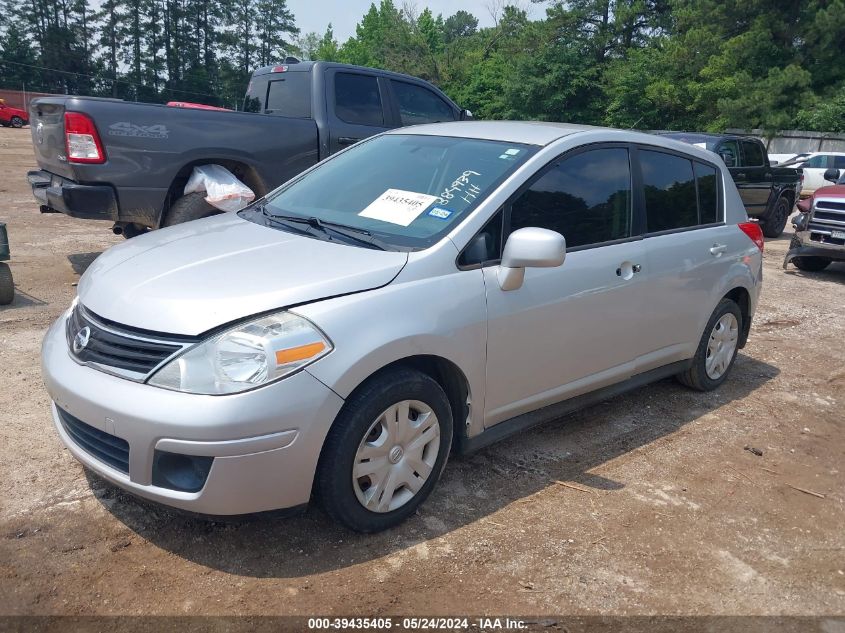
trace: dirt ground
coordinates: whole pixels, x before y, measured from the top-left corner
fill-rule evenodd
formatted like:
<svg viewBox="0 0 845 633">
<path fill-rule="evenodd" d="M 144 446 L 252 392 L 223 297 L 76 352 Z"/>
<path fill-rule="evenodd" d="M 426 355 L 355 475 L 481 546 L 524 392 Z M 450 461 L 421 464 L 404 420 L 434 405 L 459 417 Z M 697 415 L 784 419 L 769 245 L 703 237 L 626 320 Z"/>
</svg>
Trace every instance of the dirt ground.
<svg viewBox="0 0 845 633">
<path fill-rule="evenodd" d="M 101 251 L 119 242 L 107 224 L 39 214 L 24 176 L 34 165 L 29 130 L 0 129 L 0 220 L 8 223 L 17 296 L 13 306 L 0 308 L 0 614 L 296 614 L 386 615 L 391 614 L 646 614 L 845 615 L 845 317 L 845 264 L 814 274 L 780 269 L 789 236 L 766 242 L 764 292 L 747 347 L 739 355 L 731 378 L 716 393 L 698 394 L 666 380 L 503 442 L 468 458 L 452 458 L 435 493 L 411 521 L 375 536 L 356 535 L 334 525 L 316 508 L 296 518 L 217 523 L 187 517 L 138 501 L 86 473 L 60 443 L 52 427 L 48 398 L 40 378 L 39 351 L 43 331 L 71 303 L 79 276 Z"/>
</svg>

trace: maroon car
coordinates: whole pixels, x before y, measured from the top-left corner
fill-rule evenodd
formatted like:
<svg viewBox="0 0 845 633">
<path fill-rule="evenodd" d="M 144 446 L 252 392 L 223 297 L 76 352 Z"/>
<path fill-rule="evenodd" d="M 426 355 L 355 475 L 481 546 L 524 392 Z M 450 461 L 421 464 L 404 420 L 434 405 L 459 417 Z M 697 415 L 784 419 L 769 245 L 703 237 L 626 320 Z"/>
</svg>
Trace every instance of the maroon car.
<svg viewBox="0 0 845 633">
<path fill-rule="evenodd" d="M 6 105 L 2 99 L 0 99 L 0 125 L 7 127 L 20 128 L 29 123 L 29 118 L 26 111 Z"/>
<path fill-rule="evenodd" d="M 791 220 L 796 230 L 783 264 L 784 269 L 791 261 L 799 270 L 810 271 L 821 271 L 834 261 L 845 261 L 845 174 L 841 174 L 838 169 L 828 169 L 824 174 L 824 178 L 834 184 L 816 189 L 812 196 L 798 202 L 798 214 Z"/>
</svg>

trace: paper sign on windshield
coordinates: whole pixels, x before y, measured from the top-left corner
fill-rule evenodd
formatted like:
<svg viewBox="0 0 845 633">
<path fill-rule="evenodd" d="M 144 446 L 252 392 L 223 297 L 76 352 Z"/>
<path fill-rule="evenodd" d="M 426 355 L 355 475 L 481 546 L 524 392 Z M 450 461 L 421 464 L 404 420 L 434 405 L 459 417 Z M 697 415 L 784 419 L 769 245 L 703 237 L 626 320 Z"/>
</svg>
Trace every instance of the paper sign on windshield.
<svg viewBox="0 0 845 633">
<path fill-rule="evenodd" d="M 438 200 L 437 196 L 395 189 L 388 189 L 362 211 L 358 215 L 362 217 L 384 221 L 406 227 L 434 202 Z"/>
</svg>

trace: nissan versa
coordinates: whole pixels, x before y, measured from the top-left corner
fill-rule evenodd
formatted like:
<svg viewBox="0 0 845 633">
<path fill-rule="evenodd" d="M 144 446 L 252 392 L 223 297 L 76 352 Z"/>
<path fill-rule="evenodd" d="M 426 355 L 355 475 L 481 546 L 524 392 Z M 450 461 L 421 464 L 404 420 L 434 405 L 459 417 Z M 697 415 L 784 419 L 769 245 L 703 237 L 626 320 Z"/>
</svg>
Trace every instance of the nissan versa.
<svg viewBox="0 0 845 633">
<path fill-rule="evenodd" d="M 629 389 L 672 375 L 693 389 L 712 390 L 725 381 L 739 348 L 745 344 L 761 286 L 763 241 L 759 225 L 750 223 L 725 165 L 714 153 L 665 138 L 626 131 L 542 123 L 456 122 L 401 129 L 365 140 L 308 170 L 240 212 L 203 219 L 138 237 L 99 256 L 81 279 L 75 304 L 48 330 L 43 347 L 43 369 L 58 434 L 77 459 L 109 481 L 142 497 L 201 514 L 230 515 L 301 506 L 313 496 L 332 517 L 357 531 L 377 531 L 396 524 L 414 512 L 434 488 L 451 450 L 471 451 L 520 430 Z"/>
</svg>

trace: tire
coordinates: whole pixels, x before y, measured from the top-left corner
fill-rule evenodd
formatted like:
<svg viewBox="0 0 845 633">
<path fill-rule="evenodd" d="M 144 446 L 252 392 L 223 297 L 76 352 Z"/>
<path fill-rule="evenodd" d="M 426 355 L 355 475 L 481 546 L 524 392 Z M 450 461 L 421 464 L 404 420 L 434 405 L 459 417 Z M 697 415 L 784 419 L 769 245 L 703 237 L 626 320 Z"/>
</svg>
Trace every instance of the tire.
<svg viewBox="0 0 845 633">
<path fill-rule="evenodd" d="M 11 304 L 14 298 L 14 283 L 10 267 L 7 264 L 0 262 L 0 305 L 7 305 Z"/>
<path fill-rule="evenodd" d="M 184 195 L 174 202 L 170 207 L 162 223 L 162 227 L 172 226 L 186 222 L 216 215 L 223 213 L 205 201 L 205 195 L 201 192 Z"/>
<path fill-rule="evenodd" d="M 815 256 L 801 256 L 794 257 L 791 261 L 797 269 L 807 272 L 818 272 L 823 270 L 828 267 L 832 260 L 826 258 Z M 797 236 L 793 236 L 789 246 L 790 250 L 801 246 L 801 243 Z"/>
<path fill-rule="evenodd" d="M 784 230 L 791 210 L 789 200 L 786 196 L 781 196 L 776 203 L 769 218 L 765 219 L 761 219 L 759 223 L 764 236 L 768 238 L 775 238 L 780 236 Z"/>
<path fill-rule="evenodd" d="M 395 526 L 414 513 L 432 491 L 444 468 L 451 446 L 453 422 L 448 398 L 439 384 L 427 375 L 412 369 L 403 368 L 373 377 L 358 389 L 347 401 L 329 432 L 323 447 L 316 474 L 314 491 L 317 501 L 331 518 L 353 530 L 366 533 L 376 532 Z M 406 420 L 407 425 L 388 428 L 386 416 L 402 411 L 398 403 L 409 403 L 406 414 L 395 416 L 398 421 Z M 355 480 L 353 473 L 356 468 L 362 475 Z"/>
<path fill-rule="evenodd" d="M 17 116 L 13 116 L 10 120 L 10 126 L 13 128 L 22 128 L 25 124 L 23 119 Z"/>
<path fill-rule="evenodd" d="M 730 372 L 738 350 L 739 335 L 742 330 L 743 323 L 741 310 L 735 302 L 724 297 L 717 306 L 707 323 L 691 365 L 687 370 L 676 375 L 677 380 L 682 384 L 690 388 L 700 391 L 710 391 L 722 384 Z M 728 330 L 723 328 L 720 332 L 725 332 L 726 336 L 722 343 L 727 343 L 730 339 L 732 346 L 732 350 L 719 344 L 718 349 L 723 350 L 721 360 L 715 364 L 724 366 L 716 377 L 708 372 L 708 359 L 714 356 L 711 337 L 718 336 L 717 324 L 723 324 L 731 318 L 727 315 L 733 315 L 734 325 Z M 713 343 L 719 343 L 717 338 Z"/>
</svg>

